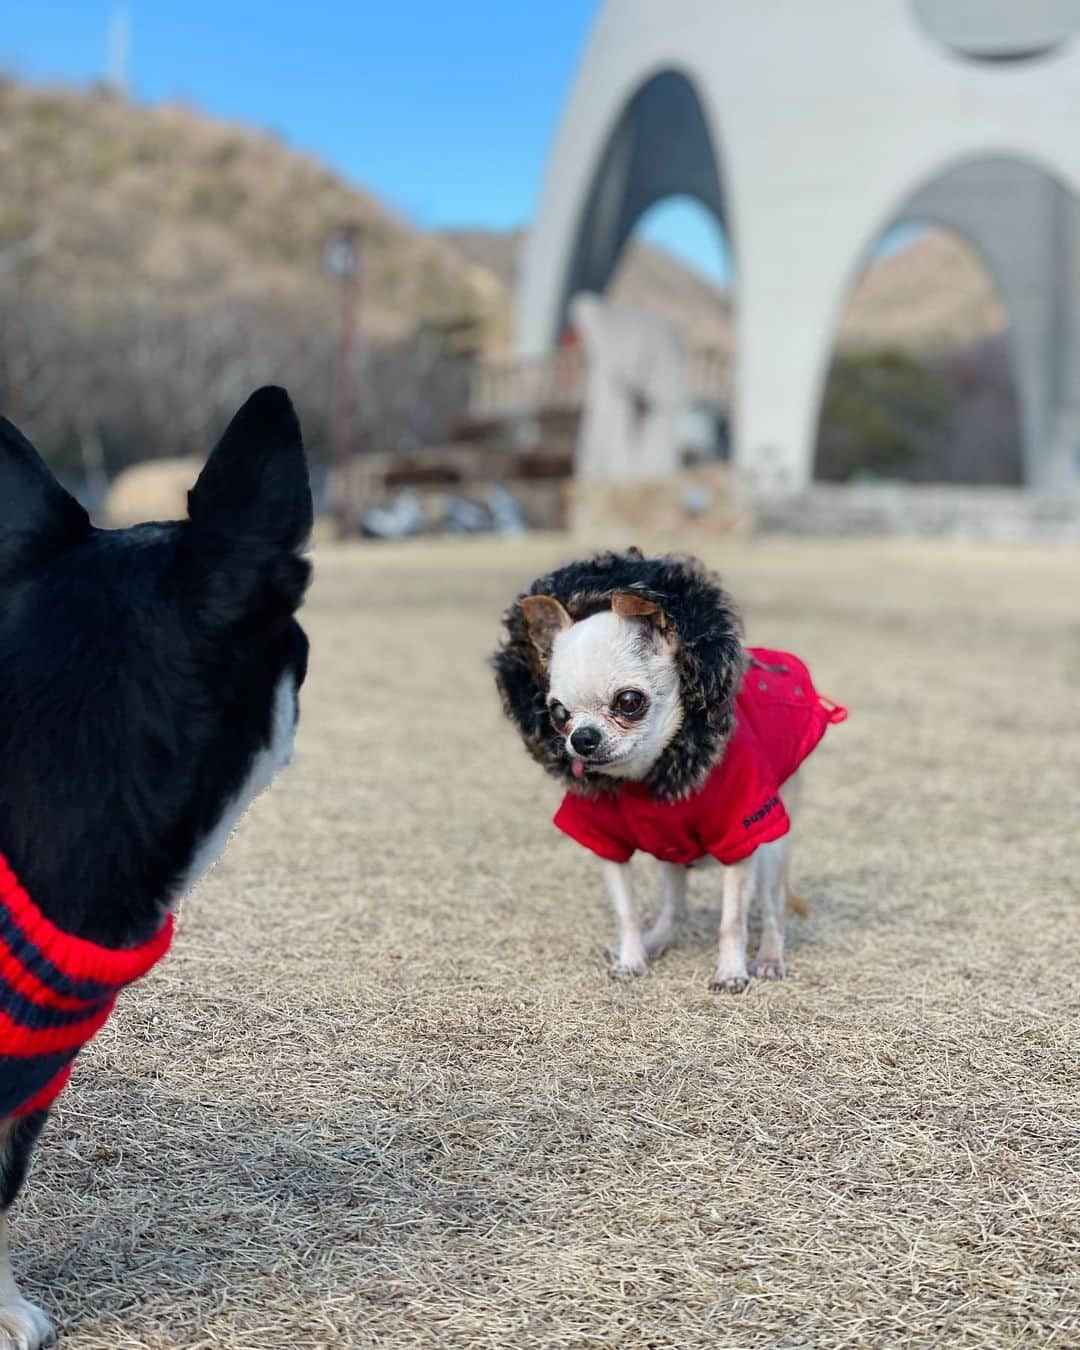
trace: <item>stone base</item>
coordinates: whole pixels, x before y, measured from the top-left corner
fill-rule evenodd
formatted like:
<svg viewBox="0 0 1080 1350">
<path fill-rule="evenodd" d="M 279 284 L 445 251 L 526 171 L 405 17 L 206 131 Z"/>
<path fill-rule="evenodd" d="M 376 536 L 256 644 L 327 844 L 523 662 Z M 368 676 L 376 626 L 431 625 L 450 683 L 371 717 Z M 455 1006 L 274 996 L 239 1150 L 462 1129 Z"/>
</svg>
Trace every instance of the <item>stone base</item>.
<svg viewBox="0 0 1080 1350">
<path fill-rule="evenodd" d="M 879 535 L 956 538 L 1002 542 L 1080 542 L 1080 493 L 1054 496 L 1020 488 L 898 484 L 820 484 L 797 496 L 760 496 L 753 499 L 758 530 L 763 532 L 827 536 Z"/>
<path fill-rule="evenodd" d="M 577 478 L 568 484 L 567 525 L 572 533 L 594 539 L 622 540 L 628 530 L 649 534 L 678 534 L 690 529 L 714 533 L 746 533 L 752 526 L 752 515 L 736 506 L 732 476 L 725 465 L 713 465 L 686 471 L 676 477 L 627 483 L 591 482 Z"/>
</svg>

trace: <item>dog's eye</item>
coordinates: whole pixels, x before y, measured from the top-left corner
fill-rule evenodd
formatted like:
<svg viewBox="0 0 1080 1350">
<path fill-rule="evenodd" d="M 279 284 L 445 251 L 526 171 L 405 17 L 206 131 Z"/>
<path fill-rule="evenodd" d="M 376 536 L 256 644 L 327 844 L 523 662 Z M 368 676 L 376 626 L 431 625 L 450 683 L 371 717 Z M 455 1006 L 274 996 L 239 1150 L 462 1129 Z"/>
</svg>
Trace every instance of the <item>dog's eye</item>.
<svg viewBox="0 0 1080 1350">
<path fill-rule="evenodd" d="M 549 715 L 555 727 L 560 730 L 566 726 L 570 720 L 570 715 L 566 708 L 559 701 L 553 701 L 549 707 Z"/>
<path fill-rule="evenodd" d="M 644 694 L 637 690 L 631 689 L 625 689 L 616 694 L 612 702 L 612 709 L 620 717 L 630 719 L 640 718 L 646 710 L 647 700 Z"/>
</svg>

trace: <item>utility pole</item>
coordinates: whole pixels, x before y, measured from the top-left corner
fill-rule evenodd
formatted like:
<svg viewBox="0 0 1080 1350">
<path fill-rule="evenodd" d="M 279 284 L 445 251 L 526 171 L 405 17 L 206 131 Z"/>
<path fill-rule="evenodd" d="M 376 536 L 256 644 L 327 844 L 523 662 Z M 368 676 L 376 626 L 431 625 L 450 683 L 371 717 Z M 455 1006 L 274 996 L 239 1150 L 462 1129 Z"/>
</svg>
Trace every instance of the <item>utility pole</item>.
<svg viewBox="0 0 1080 1350">
<path fill-rule="evenodd" d="M 336 389 L 336 403 L 333 420 L 333 451 L 336 479 L 333 507 L 339 539 L 350 537 L 353 528 L 352 462 L 355 451 L 355 423 L 356 397 L 354 373 L 354 355 L 358 330 L 361 292 L 363 235 L 360 226 L 347 222 L 333 233 L 327 243 L 324 260 L 327 272 L 339 280 L 341 287 L 341 318 Z"/>
<path fill-rule="evenodd" d="M 107 43 L 106 82 L 113 91 L 123 96 L 128 93 L 131 34 L 130 14 L 126 3 L 118 3 L 114 7 L 110 16 Z"/>
</svg>

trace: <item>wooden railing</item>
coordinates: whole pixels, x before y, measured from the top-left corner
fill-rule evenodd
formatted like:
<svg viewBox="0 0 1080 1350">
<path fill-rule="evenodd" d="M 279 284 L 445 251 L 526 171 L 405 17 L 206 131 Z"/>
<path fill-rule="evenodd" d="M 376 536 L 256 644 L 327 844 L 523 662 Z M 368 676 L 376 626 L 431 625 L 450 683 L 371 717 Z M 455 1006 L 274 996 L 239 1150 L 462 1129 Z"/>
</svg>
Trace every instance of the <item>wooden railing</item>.
<svg viewBox="0 0 1080 1350">
<path fill-rule="evenodd" d="M 478 364 L 473 370 L 470 394 L 470 416 L 480 421 L 509 419 L 544 412 L 573 411 L 580 407 L 584 386 L 584 371 L 580 349 L 566 348 L 542 357 L 512 361 Z"/>
</svg>

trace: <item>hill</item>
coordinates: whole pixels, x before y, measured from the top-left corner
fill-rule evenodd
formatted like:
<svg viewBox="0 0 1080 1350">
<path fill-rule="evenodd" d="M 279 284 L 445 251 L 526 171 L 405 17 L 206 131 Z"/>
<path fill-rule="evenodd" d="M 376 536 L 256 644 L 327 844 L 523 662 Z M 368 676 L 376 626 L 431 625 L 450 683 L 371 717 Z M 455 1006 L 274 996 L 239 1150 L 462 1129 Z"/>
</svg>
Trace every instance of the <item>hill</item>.
<svg viewBox="0 0 1080 1350">
<path fill-rule="evenodd" d="M 913 352 L 938 352 L 975 343 L 1004 330 L 1004 315 L 988 274 L 983 270 L 972 250 L 950 233 L 932 228 L 897 252 L 871 263 L 862 273 L 841 326 L 840 339 L 844 347 L 895 346 Z"/>
<path fill-rule="evenodd" d="M 664 250 L 639 239 L 631 239 L 613 277 L 609 292 L 616 302 L 634 307 L 659 310 L 681 324 L 696 343 L 729 349 L 732 325 L 731 302 L 728 291 Z M 506 289 L 508 304 L 512 302 L 527 234 L 522 230 L 499 232 L 472 229 L 446 231 L 442 236 L 469 260 L 496 276 Z"/>
<path fill-rule="evenodd" d="M 94 477 L 142 457 L 202 453 L 251 388 L 273 380 L 293 389 L 313 456 L 327 457 L 340 305 L 337 284 L 323 272 L 323 252 L 329 234 L 347 221 L 362 226 L 365 243 L 362 320 L 366 342 L 356 353 L 362 429 L 392 441 L 416 434 L 410 422 L 426 414 L 421 386 L 431 344 L 414 360 L 416 326 L 469 320 L 485 345 L 505 344 L 509 308 L 502 284 L 438 237 L 419 231 L 313 158 L 286 145 L 272 133 L 216 121 L 180 104 L 143 107 L 101 90 L 44 89 L 2 79 L 0 102 L 0 407 L 33 437 L 57 468 Z"/>
<path fill-rule="evenodd" d="M 213 120 L 184 105 L 139 106 L 100 89 L 87 92 L 38 88 L 7 80 L 0 82 L 0 247 L 39 231 L 49 242 L 37 265 L 39 275 L 91 302 L 122 287 L 152 288 L 157 297 L 188 307 L 225 292 L 240 297 L 278 298 L 323 310 L 333 302 L 333 286 L 321 267 L 328 233 L 347 221 L 361 225 L 365 242 L 365 320 L 376 335 L 398 335 L 420 320 L 441 320 L 466 314 L 501 319 L 505 303 L 502 289 L 486 270 L 471 265 L 438 237 L 415 230 L 367 193 L 352 186 L 313 157 L 289 147 L 272 133 Z"/>
</svg>

